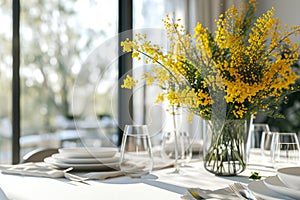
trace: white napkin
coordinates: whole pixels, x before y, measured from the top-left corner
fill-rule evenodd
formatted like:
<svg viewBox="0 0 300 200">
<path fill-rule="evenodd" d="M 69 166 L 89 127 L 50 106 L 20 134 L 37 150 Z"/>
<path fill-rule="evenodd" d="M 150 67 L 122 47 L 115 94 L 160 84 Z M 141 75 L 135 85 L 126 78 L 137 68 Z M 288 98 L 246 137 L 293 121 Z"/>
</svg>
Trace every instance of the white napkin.
<svg viewBox="0 0 300 200">
<path fill-rule="evenodd" d="M 70 174 L 71 168 L 65 170 L 57 169 L 53 168 L 51 165 L 41 162 L 33 162 L 29 163 L 13 165 L 0 165 L 0 171 L 2 171 L 2 173 L 11 174 L 24 175 L 40 177 L 57 178 L 63 178 L 63 177 L 67 178 L 70 176 L 66 176 L 66 174 Z M 101 180 L 113 177 L 119 176 L 123 174 L 119 171 L 105 171 L 101 172 L 81 173 L 80 172 L 80 176 L 90 179 L 96 179 Z"/>
<path fill-rule="evenodd" d="M 75 181 L 79 181 L 94 180 L 104 180 L 110 178 L 122 176 L 124 175 L 124 173 L 120 171 L 106 171 L 104 172 L 98 172 L 80 173 L 66 173 L 64 174 L 65 178 Z"/>
<path fill-rule="evenodd" d="M 206 190 L 198 188 L 190 188 L 192 189 L 202 197 L 202 198 L 211 200 L 216 199 L 220 200 L 222 199 L 239 200 L 240 198 L 234 192 L 230 192 L 230 190 L 227 186 L 227 188 L 224 188 L 216 190 Z M 187 194 L 182 196 L 181 198 L 185 200 L 195 200 L 195 198 L 189 193 Z"/>
<path fill-rule="evenodd" d="M 59 178 L 63 178 L 63 177 L 67 178 L 70 177 L 65 175 L 66 173 L 71 174 L 73 174 L 69 172 L 73 170 L 70 168 L 65 170 L 53 168 L 53 166 L 43 162 L 31 162 L 29 163 L 20 164 L 14 165 L 0 165 L 0 171 L 2 171 L 2 173 L 22 175 L 35 176 L 40 177 Z M 120 171 L 100 171 L 102 172 L 97 172 L 83 173 L 83 172 L 74 174 L 77 176 L 85 178 L 88 180 L 102 180 L 106 179 L 123 175 L 124 174 Z M 161 158 L 155 158 L 154 161 L 154 170 L 160 169 L 172 166 L 174 162 L 173 160 L 164 160 Z"/>
<path fill-rule="evenodd" d="M 23 175 L 35 176 L 42 177 L 59 178 L 64 177 L 64 173 L 66 173 L 62 170 L 55 169 L 48 165 L 42 162 L 38 162 L 34 163 L 35 162 L 32 162 L 28 163 L 13 165 L 0 165 L 0 171 L 2 171 L 2 173 L 12 174 Z"/>
</svg>

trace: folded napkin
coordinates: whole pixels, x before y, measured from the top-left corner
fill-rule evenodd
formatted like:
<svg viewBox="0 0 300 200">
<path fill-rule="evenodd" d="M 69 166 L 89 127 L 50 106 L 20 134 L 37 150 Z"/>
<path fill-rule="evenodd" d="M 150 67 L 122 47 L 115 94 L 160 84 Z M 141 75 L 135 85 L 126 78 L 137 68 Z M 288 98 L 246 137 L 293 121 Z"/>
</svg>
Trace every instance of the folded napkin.
<svg viewBox="0 0 300 200">
<path fill-rule="evenodd" d="M 59 178 L 64 177 L 64 175 L 65 171 L 63 170 L 55 169 L 49 165 L 42 162 L 38 162 L 34 163 L 35 162 L 32 162 L 28 163 L 13 165 L 0 165 L 0 171 L 2 171 L 2 173 L 12 174 L 23 175 L 35 176 L 42 177 Z"/>
<path fill-rule="evenodd" d="M 232 193 L 228 187 L 227 187 L 225 188 L 224 188 L 216 190 L 206 190 L 198 188 L 190 188 L 189 190 L 190 192 L 187 194 L 182 196 L 181 198 L 185 200 L 195 200 L 198 198 L 193 197 L 191 194 L 191 190 L 193 194 L 194 193 L 198 194 L 201 198 L 198 199 L 207 199 L 209 200 L 218 199 L 222 200 L 224 199 L 237 200 L 241 199 L 233 192 Z"/>
<path fill-rule="evenodd" d="M 95 180 L 105 180 L 105 179 L 117 177 L 125 175 L 124 174 L 124 173 L 120 171 L 107 171 L 103 172 L 98 172 L 80 173 L 65 173 L 64 176 L 66 178 L 73 181 L 78 181 Z"/>
<path fill-rule="evenodd" d="M 24 175 L 40 177 L 57 178 L 65 178 L 63 177 L 74 180 L 76 179 L 74 178 L 69 178 L 74 176 L 70 175 L 70 171 L 72 171 L 72 168 L 65 169 L 65 170 L 53 168 L 51 165 L 41 162 L 32 162 L 30 163 L 21 164 L 13 165 L 0 165 L 0 171 L 3 173 L 9 174 Z M 92 179 L 103 180 L 109 178 L 120 176 L 124 173 L 117 171 L 104 171 L 102 172 L 83 173 L 79 173 L 77 174 L 88 179 Z M 77 175 L 74 175 L 75 178 Z"/>
<path fill-rule="evenodd" d="M 24 175 L 40 177 L 58 178 L 62 178 L 64 177 L 68 179 L 80 181 L 82 177 L 86 180 L 102 180 L 115 177 L 125 175 L 120 171 L 109 171 L 93 172 L 85 173 L 83 172 L 74 174 L 71 167 L 67 169 L 59 169 L 55 168 L 51 165 L 43 162 L 31 162 L 29 163 L 20 164 L 14 165 L 0 165 L 0 170 L 2 173 L 11 174 Z M 156 170 L 168 167 L 173 166 L 174 162 L 173 160 L 164 160 L 161 158 L 157 158 L 159 159 L 154 159 L 154 170 Z"/>
</svg>

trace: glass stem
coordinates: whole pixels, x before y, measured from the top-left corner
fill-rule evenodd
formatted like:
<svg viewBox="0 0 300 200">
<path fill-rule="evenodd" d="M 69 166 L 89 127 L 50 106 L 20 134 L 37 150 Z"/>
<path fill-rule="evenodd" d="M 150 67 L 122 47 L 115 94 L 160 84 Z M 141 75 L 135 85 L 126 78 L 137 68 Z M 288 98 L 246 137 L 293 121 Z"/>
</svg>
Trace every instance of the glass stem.
<svg viewBox="0 0 300 200">
<path fill-rule="evenodd" d="M 179 171 L 178 158 L 178 145 L 177 130 L 178 132 L 176 123 L 175 110 L 174 105 L 172 106 L 173 122 L 174 131 L 175 143 L 175 171 L 179 172 L 177 171 Z"/>
</svg>

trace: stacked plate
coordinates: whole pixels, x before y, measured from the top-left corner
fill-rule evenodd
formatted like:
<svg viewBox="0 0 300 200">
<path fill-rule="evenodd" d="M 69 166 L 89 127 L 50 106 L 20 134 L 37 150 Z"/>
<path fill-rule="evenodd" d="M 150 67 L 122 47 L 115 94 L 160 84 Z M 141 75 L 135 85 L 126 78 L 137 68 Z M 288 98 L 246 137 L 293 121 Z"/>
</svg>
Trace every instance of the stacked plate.
<svg viewBox="0 0 300 200">
<path fill-rule="evenodd" d="M 53 165 L 58 168 L 62 168 L 63 169 L 72 167 L 75 170 L 86 170 L 84 171 L 91 170 L 104 171 L 116 169 L 119 169 L 119 161 L 118 148 L 101 147 L 103 148 L 65 148 L 59 149 L 59 153 L 51 155 L 51 157 L 45 158 L 44 162 Z"/>
<path fill-rule="evenodd" d="M 294 199 L 300 199 L 300 166 L 298 167 L 292 167 L 282 168 L 277 170 L 277 174 L 276 176 L 272 176 L 260 181 L 255 181 L 249 184 L 248 187 L 253 193 L 262 198 L 268 200 L 272 200 L 287 199 L 285 200 Z"/>
</svg>

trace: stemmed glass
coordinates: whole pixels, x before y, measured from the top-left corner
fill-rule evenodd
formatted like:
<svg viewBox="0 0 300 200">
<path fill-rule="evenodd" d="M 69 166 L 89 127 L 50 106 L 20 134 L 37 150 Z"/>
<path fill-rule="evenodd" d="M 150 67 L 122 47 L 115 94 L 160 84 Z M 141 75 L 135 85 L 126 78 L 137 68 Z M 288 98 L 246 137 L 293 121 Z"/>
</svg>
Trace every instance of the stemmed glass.
<svg viewBox="0 0 300 200">
<path fill-rule="evenodd" d="M 122 140 L 121 149 L 120 169 L 125 174 L 130 176 L 134 178 L 147 174 L 151 172 L 153 167 L 153 160 L 151 144 L 150 135 L 149 137 L 148 129 L 146 125 L 126 125 L 125 128 Z"/>
<path fill-rule="evenodd" d="M 164 135 L 162 143 L 162 157 L 168 159 L 175 159 L 175 164 L 176 172 L 178 172 L 180 166 L 185 166 L 191 160 L 192 156 L 192 151 L 190 138 L 188 132 L 177 132 L 176 134 L 173 132 L 168 132 L 164 134 Z M 176 156 L 176 151 L 177 153 L 177 159 Z M 177 145 L 176 147 L 176 143 L 177 141 Z"/>
<path fill-rule="evenodd" d="M 271 161 L 271 146 L 272 138 L 274 134 L 274 132 L 269 131 L 265 131 L 262 133 L 261 144 L 261 151 L 263 159 L 269 162 Z"/>
<path fill-rule="evenodd" d="M 273 134 L 271 148 L 271 156 L 273 167 L 277 169 L 278 168 L 283 167 L 294 166 L 299 165 L 300 153 L 299 146 L 299 142 L 296 133 L 281 133 L 277 132 Z"/>
<path fill-rule="evenodd" d="M 190 139 L 188 132 L 185 132 L 179 131 L 176 115 L 179 115 L 180 107 L 178 108 L 174 106 L 171 106 L 171 110 L 173 123 L 173 131 L 165 133 L 163 136 L 162 143 L 162 149 L 161 153 L 163 158 L 170 159 L 174 159 L 174 162 L 175 170 L 169 174 L 177 174 L 181 173 L 180 166 L 183 166 L 191 160 L 192 156 L 192 151 Z"/>
<path fill-rule="evenodd" d="M 268 124 L 263 124 L 255 123 L 250 126 L 250 131 L 248 136 L 247 145 L 247 164 L 257 164 L 258 161 L 260 164 L 260 161 L 254 159 L 258 156 L 257 155 L 261 154 L 262 137 L 264 132 L 270 132 L 270 130 Z"/>
</svg>

